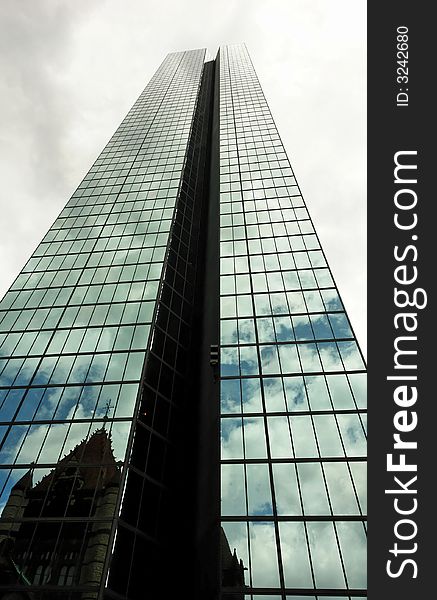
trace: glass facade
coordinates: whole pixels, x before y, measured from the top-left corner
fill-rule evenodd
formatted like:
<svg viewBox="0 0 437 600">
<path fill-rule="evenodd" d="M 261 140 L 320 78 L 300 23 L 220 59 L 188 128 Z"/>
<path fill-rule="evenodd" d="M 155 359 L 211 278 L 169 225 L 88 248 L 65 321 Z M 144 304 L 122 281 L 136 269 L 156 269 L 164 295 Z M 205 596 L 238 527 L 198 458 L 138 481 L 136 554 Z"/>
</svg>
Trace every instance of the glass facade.
<svg viewBox="0 0 437 600">
<path fill-rule="evenodd" d="M 357 598 L 365 597 L 365 377 L 363 360 L 246 48 L 240 45 L 221 47 L 215 61 L 205 62 L 205 48 L 168 55 L 0 303 L 0 600 L 16 593 L 37 598 L 140 598 L 145 588 L 173 598 L 183 576 L 199 598 L 287 600 Z M 214 530 L 206 545 L 216 549 L 211 553 L 199 549 L 202 530 Z M 205 344 L 218 347 L 218 365 L 212 354 L 205 359 Z M 220 483 L 221 493 L 208 485 L 208 477 Z M 173 583 L 162 578 L 163 569 L 174 573 Z M 197 498 L 211 498 L 206 513 Z"/>
<path fill-rule="evenodd" d="M 132 438 L 132 426 L 157 299 L 173 220 L 203 68 L 205 50 L 169 54 L 42 241 L 0 304 L 1 507 L 6 506 L 0 530 L 0 538 L 15 542 L 3 580 L 14 582 L 17 572 L 27 588 L 61 586 L 57 593 L 95 598 L 100 587 L 121 498 L 122 466 L 127 461 L 126 450 Z M 118 478 L 108 501 L 107 471 L 113 469 Z M 58 479 L 69 479 L 69 487 L 62 496 Z M 72 522 L 76 526 L 74 543 L 64 538 L 71 536 Z M 99 452 L 88 450 L 99 440 Z M 78 501 L 85 488 L 88 500 Z M 27 476 L 26 489 L 19 482 Z"/>
<path fill-rule="evenodd" d="M 222 525 L 229 543 L 246 568 L 246 598 L 303 598 L 314 598 L 319 594 L 346 598 L 366 588 L 365 497 L 365 421 L 364 364 L 335 285 L 246 48 L 239 45 L 220 49 L 220 202 L 221 490 Z"/>
</svg>

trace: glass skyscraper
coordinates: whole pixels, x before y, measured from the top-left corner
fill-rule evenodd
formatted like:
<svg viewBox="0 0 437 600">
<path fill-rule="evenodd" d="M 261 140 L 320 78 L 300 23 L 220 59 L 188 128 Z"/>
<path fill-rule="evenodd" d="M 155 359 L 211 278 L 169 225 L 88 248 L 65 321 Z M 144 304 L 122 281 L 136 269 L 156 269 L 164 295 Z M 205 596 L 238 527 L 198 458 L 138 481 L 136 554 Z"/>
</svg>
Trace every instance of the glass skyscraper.
<svg viewBox="0 0 437 600">
<path fill-rule="evenodd" d="M 366 597 L 365 506 L 365 365 L 245 45 L 222 46 L 215 60 L 207 60 L 204 48 L 168 55 L 0 303 L 0 438 L 1 442 L 0 599 L 176 598 L 182 595 L 207 600 L 334 600 Z"/>
</svg>

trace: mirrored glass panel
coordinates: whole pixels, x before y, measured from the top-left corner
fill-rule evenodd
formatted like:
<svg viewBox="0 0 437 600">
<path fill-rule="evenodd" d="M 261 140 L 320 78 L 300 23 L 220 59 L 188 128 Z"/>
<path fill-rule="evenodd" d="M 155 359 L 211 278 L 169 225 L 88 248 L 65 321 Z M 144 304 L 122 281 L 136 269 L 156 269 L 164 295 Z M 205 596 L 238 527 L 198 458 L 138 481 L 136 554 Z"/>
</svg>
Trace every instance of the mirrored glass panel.
<svg viewBox="0 0 437 600">
<path fill-rule="evenodd" d="M 247 514 L 249 563 L 244 592 L 252 598 L 325 599 L 349 598 L 348 589 L 357 597 L 365 597 L 365 568 L 357 565 L 362 558 L 365 506 L 366 395 L 363 360 L 296 180 L 247 51 L 243 44 L 220 48 L 219 75 L 220 238 L 221 366 L 222 464 L 226 476 L 222 501 L 227 510 L 221 514 L 227 527 L 230 501 L 237 516 Z M 227 469 L 235 469 L 235 483 L 232 488 Z M 348 544 L 357 544 L 346 560 Z M 269 587 L 269 594 L 262 593 L 257 587 Z M 301 595 L 285 590 L 303 590 Z M 242 495 L 238 504 L 236 490 Z"/>
</svg>

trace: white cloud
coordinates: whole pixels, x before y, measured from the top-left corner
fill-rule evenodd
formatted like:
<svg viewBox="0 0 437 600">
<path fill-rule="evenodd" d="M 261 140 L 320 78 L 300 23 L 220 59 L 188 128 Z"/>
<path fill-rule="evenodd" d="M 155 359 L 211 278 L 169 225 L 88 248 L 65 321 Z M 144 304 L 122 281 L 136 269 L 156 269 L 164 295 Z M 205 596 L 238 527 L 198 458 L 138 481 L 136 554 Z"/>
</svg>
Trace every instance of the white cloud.
<svg viewBox="0 0 437 600">
<path fill-rule="evenodd" d="M 300 0 L 278 0 L 267 3 L 260 0 L 228 0 L 220 3 L 130 0 L 129 7 L 117 0 L 87 2 L 83 0 L 29 3 L 4 0 L 0 7 L 0 65 L 2 70 L 0 147 L 2 170 L 0 256 L 2 268 L 0 296 L 11 282 L 167 52 L 207 46 L 214 56 L 218 45 L 246 41 L 251 56 L 351 318 L 362 346 L 365 341 L 365 202 L 365 4 L 341 0 L 304 2 Z M 342 226 L 338 227 L 340 213 Z"/>
</svg>

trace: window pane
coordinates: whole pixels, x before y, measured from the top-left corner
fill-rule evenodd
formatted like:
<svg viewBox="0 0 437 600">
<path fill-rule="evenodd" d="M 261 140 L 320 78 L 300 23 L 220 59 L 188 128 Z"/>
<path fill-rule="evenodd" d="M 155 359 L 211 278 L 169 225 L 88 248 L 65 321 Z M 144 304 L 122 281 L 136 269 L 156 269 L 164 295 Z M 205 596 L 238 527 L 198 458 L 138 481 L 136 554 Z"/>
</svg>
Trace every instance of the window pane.
<svg viewBox="0 0 437 600">
<path fill-rule="evenodd" d="M 243 447 L 242 426 L 242 422 L 241 418 L 237 419 L 226 418 L 221 420 L 221 455 L 223 459 L 232 458 L 243 458 Z"/>
<path fill-rule="evenodd" d="M 322 471 L 319 463 L 306 463 L 297 465 L 302 494 L 304 513 L 308 515 L 329 515 L 330 513 Z"/>
<path fill-rule="evenodd" d="M 263 515 L 272 515 L 272 505 L 269 474 L 267 464 L 246 464 L 248 506 L 248 514 L 260 516 Z"/>
<path fill-rule="evenodd" d="M 309 416 L 297 416 L 293 417 L 290 417 L 293 443 L 296 457 L 300 458 L 317 457 L 318 453 L 315 441 L 311 420 Z"/>
<path fill-rule="evenodd" d="M 261 523 L 249 523 L 249 532 L 252 573 L 252 585 L 255 587 L 279 587 L 279 582 L 278 565 L 276 543 L 273 523 L 259 522 Z"/>
<path fill-rule="evenodd" d="M 298 515 L 302 513 L 301 505 L 299 495 L 296 472 L 294 464 L 273 464 L 273 471 L 275 489 L 276 504 L 278 515 Z"/>
<path fill-rule="evenodd" d="M 268 424 L 270 448 L 272 458 L 288 458 L 293 456 L 289 426 L 288 420 L 286 416 L 268 417 Z"/>
<path fill-rule="evenodd" d="M 366 542 L 366 537 L 363 525 L 359 522 L 338 522 L 336 524 L 343 560 L 345 566 L 347 582 L 350 588 L 365 588 L 367 583 L 366 572 L 367 561 Z"/>
<path fill-rule="evenodd" d="M 243 465 L 239 464 L 223 464 L 221 470 L 221 511 L 223 515 L 242 515 L 246 514 L 245 488 L 244 477 L 244 472 Z"/>
<path fill-rule="evenodd" d="M 283 522 L 279 524 L 282 557 L 284 570 L 285 583 L 286 587 L 293 588 L 309 588 L 313 587 L 306 537 L 303 523 L 293 522 Z"/>
<path fill-rule="evenodd" d="M 330 500 L 334 514 L 344 515 L 355 514 L 359 514 L 359 511 L 354 491 L 346 462 L 324 462 L 323 467 L 329 492 Z"/>
<path fill-rule="evenodd" d="M 307 525 L 312 563 L 314 571 L 316 586 L 322 588 L 341 588 L 345 587 L 345 583 L 341 565 L 339 552 L 335 536 L 333 524 L 330 522 L 309 522 Z"/>
</svg>

